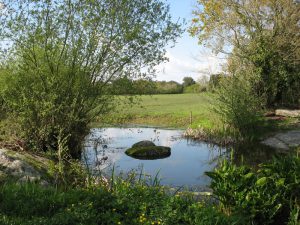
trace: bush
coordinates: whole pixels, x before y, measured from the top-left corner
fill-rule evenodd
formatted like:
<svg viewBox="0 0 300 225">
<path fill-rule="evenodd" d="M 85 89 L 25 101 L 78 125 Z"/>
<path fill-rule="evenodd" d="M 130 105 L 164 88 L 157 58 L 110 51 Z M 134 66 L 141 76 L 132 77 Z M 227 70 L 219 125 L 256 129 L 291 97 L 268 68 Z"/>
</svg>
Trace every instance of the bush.
<svg viewBox="0 0 300 225">
<path fill-rule="evenodd" d="M 214 74 L 210 75 L 210 78 L 208 84 L 208 89 L 211 91 L 215 91 L 215 89 L 219 87 L 220 84 L 222 79 L 225 78 L 225 75 L 221 74 Z"/>
<path fill-rule="evenodd" d="M 251 79 L 245 79 L 244 77 L 236 75 L 237 76 L 229 76 L 222 79 L 216 92 L 216 106 L 214 110 L 221 118 L 225 126 L 230 128 L 226 130 L 232 133 L 235 138 L 251 138 L 255 132 L 257 124 L 260 122 L 263 102 L 262 98 L 258 97 L 254 92 Z"/>
<path fill-rule="evenodd" d="M 184 87 L 183 93 L 198 93 L 206 91 L 206 87 L 205 86 L 201 86 L 201 85 L 197 83 L 189 86 Z"/>
<path fill-rule="evenodd" d="M 226 161 L 218 168 L 213 172 L 205 172 L 212 180 L 211 186 L 214 195 L 223 205 L 223 210 L 232 215 L 237 215 L 241 218 L 243 218 L 244 224 L 284 224 L 289 221 L 292 225 L 293 219 L 296 225 L 300 214 L 294 213 L 300 209 L 299 201 L 300 197 L 300 158 L 293 156 L 275 158 L 269 163 L 261 164 L 257 171 L 246 166 L 242 166 L 238 167 Z"/>
<path fill-rule="evenodd" d="M 179 94 L 183 92 L 183 86 L 180 84 L 174 81 L 168 81 L 170 82 L 162 81 L 156 81 L 155 83 L 156 87 L 155 90 L 155 94 Z"/>
<path fill-rule="evenodd" d="M 169 16 L 169 9 L 163 1 L 146 0 L 142 2 L 138 0 L 113 1 L 109 0 L 53 1 L 32 1 L 4 0 L 5 12 L 12 12 L 9 17 L 6 13 L 0 13 L 1 28 L 0 39 L 6 41 L 9 45 L 0 45 L 0 114 L 3 101 L 13 117 L 20 126 L 21 133 L 17 135 L 26 142 L 28 148 L 40 151 L 57 150 L 58 146 L 58 135 L 67 140 L 66 144 L 71 157 L 80 158 L 81 143 L 89 130 L 88 124 L 97 116 L 102 116 L 111 111 L 114 97 L 109 84 L 116 79 L 126 77 L 130 78 L 151 77 L 155 66 L 161 62 L 165 61 L 165 47 L 170 42 L 174 42 L 176 38 L 181 33 L 180 24 L 172 22 Z M 146 71 L 141 69 L 147 67 Z"/>
</svg>

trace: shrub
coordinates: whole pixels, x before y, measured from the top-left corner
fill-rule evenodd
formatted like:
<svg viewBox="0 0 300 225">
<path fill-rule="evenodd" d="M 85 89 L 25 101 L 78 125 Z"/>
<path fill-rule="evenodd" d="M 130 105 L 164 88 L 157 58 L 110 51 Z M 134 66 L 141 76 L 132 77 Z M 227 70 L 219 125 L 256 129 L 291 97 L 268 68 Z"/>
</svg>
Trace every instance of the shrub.
<svg viewBox="0 0 300 225">
<path fill-rule="evenodd" d="M 200 85 L 201 84 L 195 83 L 197 84 L 193 84 L 189 86 L 184 87 L 183 92 L 186 93 L 198 93 L 206 91 L 205 87 Z"/>
<path fill-rule="evenodd" d="M 299 215 L 294 212 L 299 210 L 300 188 L 300 158 L 293 156 L 275 158 L 269 163 L 261 164 L 257 171 L 246 166 L 242 166 L 238 167 L 225 160 L 222 165 L 213 172 L 206 172 L 207 175 L 212 178 L 211 188 L 215 197 L 223 204 L 223 210 L 229 214 L 238 215 L 244 219 L 245 224 L 286 224 L 291 216 L 295 222 L 299 219 Z"/>
<path fill-rule="evenodd" d="M 213 74 L 209 76 L 211 77 L 210 78 L 208 84 L 208 89 L 211 91 L 215 91 L 215 89 L 219 87 L 221 80 L 226 76 L 222 74 Z"/>
<path fill-rule="evenodd" d="M 174 81 L 167 81 L 169 82 L 163 81 L 156 81 L 155 84 L 156 85 L 155 90 L 155 94 L 179 94 L 183 92 L 183 86 L 180 84 Z"/>
<path fill-rule="evenodd" d="M 6 106 L 20 126 L 22 132 L 18 137 L 24 139 L 30 149 L 42 150 L 57 149 L 58 145 L 58 134 L 68 139 L 67 146 L 73 158 L 79 158 L 82 140 L 89 130 L 88 124 L 97 116 L 105 114 L 112 110 L 113 97 L 108 85 L 111 81 L 128 76 L 128 78 L 151 77 L 155 66 L 165 60 L 165 47 L 169 42 L 173 42 L 181 31 L 180 24 L 172 22 L 169 16 L 169 9 L 163 1 L 147 0 L 143 1 L 135 0 L 116 1 L 108 0 L 98 0 L 44 1 L 40 0 L 34 1 L 2 0 L 6 12 L 0 14 L 1 28 L 0 39 L 6 40 L 9 45 L 0 45 L 0 104 L 4 101 Z M 147 71 L 141 70 L 147 66 Z"/>
<path fill-rule="evenodd" d="M 230 128 L 226 130 L 232 133 L 235 138 L 251 138 L 255 132 L 256 126 L 260 121 L 263 102 L 262 98 L 258 97 L 254 92 L 251 79 L 247 79 L 241 76 L 238 75 L 234 76 L 230 76 L 223 78 L 219 85 L 220 85 L 216 92 L 216 105 L 213 110 L 220 116 L 225 126 Z"/>
</svg>

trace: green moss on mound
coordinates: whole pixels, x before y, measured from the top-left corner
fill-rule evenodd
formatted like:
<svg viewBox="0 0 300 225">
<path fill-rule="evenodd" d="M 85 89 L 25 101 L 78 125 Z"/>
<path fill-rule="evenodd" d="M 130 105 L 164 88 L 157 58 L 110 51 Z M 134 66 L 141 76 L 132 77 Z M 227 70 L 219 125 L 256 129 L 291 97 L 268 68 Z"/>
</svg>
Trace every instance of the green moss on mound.
<svg viewBox="0 0 300 225">
<path fill-rule="evenodd" d="M 132 148 L 141 147 L 149 147 L 156 146 L 153 142 L 146 140 L 138 142 L 133 145 L 132 144 Z"/>
<path fill-rule="evenodd" d="M 141 159 L 159 159 L 169 157 L 171 154 L 171 148 L 162 146 L 147 146 L 143 147 L 134 147 L 127 149 L 125 153 L 129 156 L 134 158 Z"/>
</svg>

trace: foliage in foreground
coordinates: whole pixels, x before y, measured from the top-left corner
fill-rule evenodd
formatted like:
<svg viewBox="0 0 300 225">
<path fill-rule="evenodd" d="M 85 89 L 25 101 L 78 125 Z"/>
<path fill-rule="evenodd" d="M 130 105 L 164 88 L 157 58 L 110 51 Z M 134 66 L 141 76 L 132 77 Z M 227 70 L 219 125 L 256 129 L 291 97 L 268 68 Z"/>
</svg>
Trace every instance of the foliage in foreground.
<svg viewBox="0 0 300 225">
<path fill-rule="evenodd" d="M 300 161 L 298 157 L 289 156 L 274 160 L 267 164 L 262 164 L 257 171 L 244 166 L 238 167 L 226 162 L 213 172 L 206 173 L 212 178 L 211 188 L 217 201 L 205 198 L 198 200 L 188 193 L 170 192 L 165 188 L 158 185 L 156 178 L 149 187 L 149 182 L 141 179 L 135 182 L 135 175 L 122 179 L 112 177 L 109 183 L 95 184 L 74 188 L 62 188 L 44 187 L 31 183 L 20 184 L 6 183 L 0 185 L 0 223 L 22 225 L 37 224 L 61 225 L 72 224 L 126 224 L 130 225 L 139 224 L 204 225 L 225 225 L 230 224 L 243 225 L 278 224 L 297 225 L 299 221 Z"/>
<path fill-rule="evenodd" d="M 102 187 L 91 189 L 73 189 L 66 191 L 62 191 L 49 187 L 45 188 L 34 184 L 5 184 L 0 186 L 0 224 L 7 224 L 25 225 L 34 224 L 62 225 L 87 224 L 126 224 L 130 225 L 139 224 L 201 224 L 205 225 L 214 224 L 232 224 L 227 216 L 221 213 L 216 209 L 212 205 L 194 201 L 190 195 L 180 196 L 176 195 L 172 196 L 165 194 L 162 187 L 151 187 L 141 184 L 130 185 L 130 183 L 120 181 L 114 185 L 112 190 Z"/>
<path fill-rule="evenodd" d="M 213 172 L 205 173 L 212 178 L 211 188 L 212 188 L 216 197 L 220 202 L 225 212 L 232 215 L 239 215 L 240 218 L 243 218 L 243 223 L 248 224 L 288 224 L 298 224 L 299 220 L 300 204 L 300 158 L 289 156 L 290 157 L 274 158 L 272 162 L 260 165 L 257 171 L 246 166 L 242 166 L 238 167 L 226 161 L 217 169 Z"/>
</svg>

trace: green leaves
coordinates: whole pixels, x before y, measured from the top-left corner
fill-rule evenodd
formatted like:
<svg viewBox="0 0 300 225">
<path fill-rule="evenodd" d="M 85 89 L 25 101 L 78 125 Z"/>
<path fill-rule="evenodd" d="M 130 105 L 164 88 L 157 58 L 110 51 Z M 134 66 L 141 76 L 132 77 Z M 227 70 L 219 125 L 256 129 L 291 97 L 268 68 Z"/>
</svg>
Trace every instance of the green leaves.
<svg viewBox="0 0 300 225">
<path fill-rule="evenodd" d="M 265 177 L 261 177 L 263 178 L 259 178 L 256 182 L 255 184 L 259 187 L 265 185 L 267 181 L 267 178 Z"/>
<path fill-rule="evenodd" d="M 24 139 L 30 149 L 42 150 L 57 149 L 59 132 L 63 129 L 65 137 L 70 137 L 67 146 L 73 157 L 80 157 L 81 142 L 88 132 L 88 124 L 97 116 L 102 116 L 108 113 L 113 109 L 114 97 L 109 85 L 114 81 L 127 76 L 131 79 L 152 77 L 156 65 L 165 60 L 165 48 L 170 42 L 174 42 L 181 32 L 180 24 L 172 22 L 169 14 L 169 10 L 162 1 L 150 0 L 64 0 L 60 1 L 28 0 L 23 1 L 15 0 L 3 0 L 7 10 L 13 12 L 9 15 L 0 14 L 0 21 L 5 32 L 0 32 L 0 38 L 8 41 L 12 45 L 7 50 L 9 55 L 0 50 L 0 70 L 7 67 L 9 72 L 5 77 L 6 82 L 0 81 L 0 87 L 4 86 L 5 91 L 1 91 L 0 100 L 4 99 L 7 107 L 13 114 L 23 133 L 17 135 Z M 148 67 L 148 73 L 141 70 Z"/>
<path fill-rule="evenodd" d="M 257 131 L 257 126 L 261 119 L 261 111 L 263 103 L 263 99 L 256 93 L 253 88 L 252 83 L 254 79 L 254 75 L 248 72 L 243 73 L 231 75 L 232 76 L 221 76 L 216 93 L 216 104 L 213 109 L 221 118 L 225 126 L 229 128 L 229 133 L 236 139 L 240 141 L 244 139 L 252 139 L 255 135 Z"/>
<path fill-rule="evenodd" d="M 284 221 L 287 221 L 289 217 L 289 211 L 298 207 L 296 202 L 300 199 L 300 185 L 299 181 L 300 177 L 300 159 L 295 156 L 285 156 L 287 157 L 275 158 L 269 163 L 260 165 L 260 169 L 256 171 L 245 166 L 238 167 L 226 161 L 218 168 L 213 172 L 205 172 L 211 179 L 212 177 L 211 187 L 216 198 L 223 204 L 224 210 L 240 215 L 247 220 L 249 224 L 271 224 L 276 218 L 280 218 Z"/>
<path fill-rule="evenodd" d="M 246 77 L 250 74 L 247 72 L 253 70 L 259 78 L 258 82 L 251 84 L 257 95 L 257 96 L 265 98 L 267 107 L 275 108 L 279 106 L 295 108 L 300 106 L 300 93 L 298 90 L 300 87 L 300 51 L 299 53 L 300 39 L 299 37 L 300 29 L 299 23 L 300 17 L 299 11 L 300 5 L 293 0 L 275 0 L 254 1 L 242 0 L 238 1 L 234 0 L 225 0 L 221 1 L 211 0 L 198 0 L 198 6 L 193 13 L 194 15 L 190 30 L 191 35 L 197 37 L 200 44 L 204 44 L 209 47 L 217 53 L 229 55 L 228 59 L 226 72 L 232 75 L 239 71 L 243 72 L 242 76 Z"/>
</svg>

